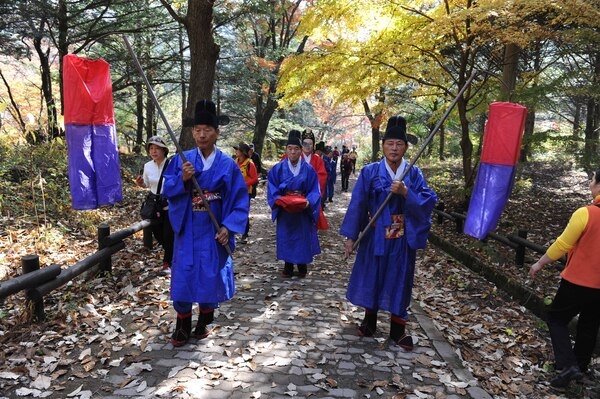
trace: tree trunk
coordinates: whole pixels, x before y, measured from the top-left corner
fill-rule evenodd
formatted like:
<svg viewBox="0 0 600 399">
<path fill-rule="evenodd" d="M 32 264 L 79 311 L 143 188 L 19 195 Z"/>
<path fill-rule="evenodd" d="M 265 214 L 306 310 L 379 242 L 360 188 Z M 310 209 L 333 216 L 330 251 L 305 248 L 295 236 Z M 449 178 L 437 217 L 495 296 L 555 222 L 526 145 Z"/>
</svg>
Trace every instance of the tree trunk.
<svg viewBox="0 0 600 399">
<path fill-rule="evenodd" d="M 271 94 L 271 89 L 266 101 L 262 101 L 262 95 L 260 92 L 256 94 L 255 128 L 252 141 L 255 146 L 255 151 L 262 157 L 262 151 L 264 146 L 264 142 L 267 134 L 267 130 L 271 119 L 278 106 L 278 103 Z"/>
<path fill-rule="evenodd" d="M 65 0 L 59 0 L 57 17 L 58 21 L 58 44 L 57 44 L 59 55 L 59 81 L 60 93 L 61 115 L 64 115 L 64 99 L 63 76 L 63 57 L 68 54 L 68 23 L 67 6 Z"/>
<path fill-rule="evenodd" d="M 598 154 L 597 156 L 600 124 L 600 102 L 594 97 L 589 97 L 587 105 L 587 112 L 585 132 L 584 163 L 592 167 L 598 160 Z M 596 52 L 590 55 L 591 58 L 594 62 L 594 67 L 592 83 L 597 85 L 600 81 L 600 52 Z"/>
<path fill-rule="evenodd" d="M 469 133 L 469 121 L 467 117 L 466 105 L 464 97 L 462 95 L 457 102 L 457 106 L 461 127 L 461 136 L 460 145 L 462 152 L 462 162 L 466 193 L 469 192 L 474 183 L 473 156 L 473 145 Z"/>
<path fill-rule="evenodd" d="M 512 93 L 516 85 L 517 69 L 520 50 L 516 44 L 510 43 L 505 46 L 503 66 L 502 77 L 502 83 L 500 89 L 500 97 L 501 101 L 510 101 Z"/>
<path fill-rule="evenodd" d="M 581 133 L 581 125 L 582 105 L 578 97 L 575 101 L 575 106 L 573 124 L 572 135 L 574 139 L 578 138 L 580 133 Z"/>
<path fill-rule="evenodd" d="M 443 124 L 440 128 L 439 137 L 439 148 L 438 157 L 440 161 L 444 161 L 446 158 L 444 154 L 445 150 L 445 128 Z"/>
<path fill-rule="evenodd" d="M 58 126 L 56 106 L 52 91 L 52 84 L 51 71 L 49 59 L 49 50 L 44 51 L 42 47 L 42 39 L 38 37 L 34 39 L 34 47 L 40 60 L 40 66 L 42 85 L 42 92 L 46 108 L 47 122 L 47 132 L 39 131 L 35 132 L 34 143 L 37 143 L 46 141 L 50 138 L 54 138 L 60 136 L 60 130 Z"/>
<path fill-rule="evenodd" d="M 186 79 L 185 58 L 185 48 L 183 38 L 183 32 L 181 28 L 181 23 L 178 26 L 179 53 L 180 58 L 180 62 L 179 69 L 180 67 L 181 90 L 181 116 L 182 122 L 185 118 L 186 103 L 187 93 Z"/>
<path fill-rule="evenodd" d="M 374 115 L 366 99 L 362 101 L 362 102 L 365 113 L 371 125 L 372 150 L 372 154 L 371 158 L 372 162 L 376 162 L 380 157 L 380 129 L 382 122 L 383 115 L 381 111 L 384 107 L 383 106 L 385 99 L 385 87 L 380 87 L 378 95 L 378 104 L 381 106 L 377 108 L 380 109 Z"/>
<path fill-rule="evenodd" d="M 21 133 L 25 136 L 27 132 L 27 127 L 25 122 L 23 118 L 18 104 L 13 95 L 12 90 L 1 70 L 0 71 L 0 77 L 5 87 L 13 109 L 12 112 L 9 107 L 8 110 L 9 112 L 18 124 L 20 129 Z M 2 117 L 0 117 L 0 130 L 2 127 Z"/>
<path fill-rule="evenodd" d="M 143 134 L 144 120 L 144 103 L 143 105 L 144 92 L 143 87 L 141 82 L 137 82 L 135 85 L 136 97 L 136 136 L 135 141 L 134 152 L 138 154 L 142 152 L 143 145 L 142 144 L 144 140 Z"/>
<path fill-rule="evenodd" d="M 519 162 L 527 162 L 529 157 L 530 149 L 531 145 L 529 140 L 533 135 L 535 120 L 536 111 L 534 106 L 530 106 L 527 113 L 526 118 L 524 129 L 524 142 L 521 149 L 519 158 Z"/>
<path fill-rule="evenodd" d="M 589 97 L 587 105 L 587 112 L 585 133 L 584 138 L 585 142 L 583 159 L 585 166 L 592 167 L 597 158 L 598 143 L 600 123 L 600 103 L 592 97 Z"/>
<path fill-rule="evenodd" d="M 185 118 L 193 119 L 196 104 L 199 100 L 212 98 L 217 60 L 219 55 L 219 46 L 215 44 L 212 30 L 214 0 L 188 0 L 188 12 L 183 21 L 189 39 L 190 61 L 191 65 L 189 83 L 189 90 L 185 114 Z M 195 143 L 191 133 L 191 128 L 184 126 L 180 137 L 180 144 L 183 149 L 189 149 L 195 147 Z"/>
<path fill-rule="evenodd" d="M 156 114 L 156 110 L 155 105 L 149 93 L 146 98 L 146 117 L 145 123 L 146 139 L 156 135 L 156 128 L 155 130 L 156 123 L 155 119 Z"/>
</svg>

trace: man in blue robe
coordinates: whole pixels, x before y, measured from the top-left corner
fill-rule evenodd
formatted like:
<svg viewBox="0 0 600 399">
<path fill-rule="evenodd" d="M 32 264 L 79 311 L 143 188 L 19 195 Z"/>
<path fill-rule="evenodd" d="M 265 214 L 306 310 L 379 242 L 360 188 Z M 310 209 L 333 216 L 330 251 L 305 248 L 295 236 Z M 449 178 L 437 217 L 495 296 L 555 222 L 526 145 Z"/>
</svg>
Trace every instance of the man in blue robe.
<svg viewBox="0 0 600 399">
<path fill-rule="evenodd" d="M 286 157 L 270 169 L 268 176 L 267 197 L 268 203 L 272 210 L 272 220 L 276 222 L 277 259 L 284 261 L 283 277 L 292 277 L 294 264 L 297 264 L 299 277 L 305 277 L 307 273 L 307 265 L 312 262 L 314 255 L 320 254 L 320 247 L 317 232 L 316 224 L 319 217 L 321 193 L 317 173 L 311 165 L 301 159 L 302 151 L 302 144 L 301 133 L 296 130 L 290 130 L 286 148 Z"/>
<path fill-rule="evenodd" d="M 325 197 L 329 203 L 333 202 L 334 191 L 336 178 L 336 160 L 333 159 L 333 150 L 328 146 L 325 150 L 323 157 L 326 167 L 328 174 L 326 189 L 326 193 Z"/>
<path fill-rule="evenodd" d="M 405 118 L 397 116 L 389 119 L 382 142 L 384 157 L 381 161 L 369 164 L 362 169 L 352 192 L 352 197 L 339 233 L 346 237 L 345 253 L 348 257 L 353 251 L 355 241 L 391 192 L 391 199 L 383 209 L 379 217 L 361 239 L 347 290 L 347 299 L 354 304 L 365 308 L 365 315 L 357 333 L 362 336 L 371 336 L 376 332 L 377 312 L 382 309 L 391 313 L 390 339 L 405 349 L 412 350 L 414 344 L 411 336 L 404 333 L 412 291 L 416 256 L 416 249 L 425 248 L 431 223 L 431 214 L 437 199 L 436 193 L 429 188 L 420 170 L 413 165 L 402 181 L 398 181 L 408 164 L 403 158 L 408 146 Z"/>
<path fill-rule="evenodd" d="M 164 186 L 163 193 L 169 201 L 169 213 L 175 237 L 171 277 L 171 298 L 177 314 L 177 323 L 171 339 L 173 346 L 182 346 L 187 342 L 191 334 L 193 302 L 199 303 L 199 315 L 194 334 L 197 339 L 205 338 L 210 332 L 207 327 L 213 320 L 214 309 L 222 302 L 231 299 L 235 291 L 232 259 L 225 246 L 233 252 L 235 245 L 235 233 L 243 234 L 248 219 L 249 199 L 245 182 L 239 168 L 233 159 L 215 146 L 219 133 L 215 104 L 208 99 L 197 102 L 192 133 L 198 148 L 183 152 L 187 161 L 183 162 L 179 155 L 174 156 L 164 174 Z M 205 199 L 219 226 L 218 230 L 211 219 L 205 204 L 196 189 L 192 179 L 196 179 Z"/>
</svg>

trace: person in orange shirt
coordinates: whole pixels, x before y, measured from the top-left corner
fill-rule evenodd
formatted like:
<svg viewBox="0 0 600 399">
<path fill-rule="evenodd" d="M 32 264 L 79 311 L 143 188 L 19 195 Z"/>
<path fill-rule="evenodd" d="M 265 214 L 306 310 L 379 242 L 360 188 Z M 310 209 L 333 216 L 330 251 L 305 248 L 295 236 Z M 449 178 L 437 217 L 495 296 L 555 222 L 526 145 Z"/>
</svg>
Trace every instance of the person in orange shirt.
<svg viewBox="0 0 600 399">
<path fill-rule="evenodd" d="M 317 173 L 321 195 L 321 203 L 323 203 L 328 175 L 326 170 L 324 161 L 319 155 L 314 152 L 315 137 L 311 129 L 307 129 L 302 132 L 302 159 L 313 167 Z M 319 219 L 317 222 L 317 229 L 322 230 L 328 229 L 328 224 L 324 214 L 322 206 L 321 206 Z"/>
<path fill-rule="evenodd" d="M 594 200 L 592 204 L 578 209 L 572 214 L 568 224 L 563 232 L 540 259 L 530 267 L 529 276 L 534 278 L 543 267 L 568 253 L 568 260 L 566 266 L 560 275 L 561 279 L 559 287 L 547 313 L 547 321 L 555 359 L 555 368 L 561 372 L 550 380 L 551 387 L 566 388 L 571 380 L 581 380 L 590 363 L 600 325 L 600 259 L 597 255 L 597 249 L 600 244 L 600 170 L 597 170 L 590 183 L 590 190 Z M 577 330 L 574 347 L 572 346 L 568 326 L 571 320 L 578 315 Z"/>
<path fill-rule="evenodd" d="M 234 147 L 236 151 L 236 162 L 241 171 L 248 189 L 249 199 L 253 197 L 253 186 L 259 182 L 258 173 L 256 167 L 250 157 L 250 145 L 242 141 L 238 146 Z M 248 218 L 244 234 L 242 236 L 240 243 L 246 243 L 247 241 L 250 225 L 250 219 Z"/>
</svg>

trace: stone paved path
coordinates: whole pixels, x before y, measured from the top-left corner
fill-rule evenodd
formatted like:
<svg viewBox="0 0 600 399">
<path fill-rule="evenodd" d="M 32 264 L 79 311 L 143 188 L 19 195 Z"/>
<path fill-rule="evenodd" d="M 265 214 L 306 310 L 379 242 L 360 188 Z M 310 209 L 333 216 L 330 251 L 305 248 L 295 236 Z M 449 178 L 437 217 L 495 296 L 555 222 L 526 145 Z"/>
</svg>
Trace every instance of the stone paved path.
<svg viewBox="0 0 600 399">
<path fill-rule="evenodd" d="M 340 192 L 326 210 L 331 229 L 321 233 L 322 253 L 309 268 L 309 275 L 303 279 L 295 276 L 287 280 L 281 277 L 282 263 L 275 260 L 275 227 L 271 222 L 263 192 L 253 202 L 251 236 L 248 243 L 237 248 L 235 255 L 237 293 L 231 301 L 222 304 L 216 314 L 213 334 L 201 341 L 193 339 L 182 348 L 173 348 L 167 340 L 174 324 L 174 313 L 170 306 L 157 311 L 154 303 L 147 306 L 153 310 L 143 314 L 131 314 L 131 320 L 121 320 L 121 325 L 128 325 L 127 341 L 122 345 L 140 348 L 135 336 L 147 343 L 134 356 L 129 349 L 128 361 L 113 364 L 101 373 L 95 372 L 87 378 L 79 373 L 76 385 L 82 384 L 80 392 L 73 392 L 71 387 L 52 397 L 97 398 L 208 398 L 212 399 L 267 398 L 491 398 L 477 384 L 429 318 L 413 303 L 409 328 L 417 343 L 414 351 L 407 352 L 388 341 L 389 313 L 379 313 L 378 333 L 373 338 L 359 338 L 355 330 L 362 317 L 362 309 L 356 308 L 345 299 L 345 289 L 351 267 L 351 261 L 342 261 L 343 241 L 337 234 L 350 194 Z M 155 278 L 165 302 L 168 298 L 168 278 Z M 132 332 L 135 324 L 144 322 L 151 327 Z M 120 351 L 112 347 L 110 363 L 120 356 Z M 114 267 L 121 267 L 117 261 Z"/>
</svg>

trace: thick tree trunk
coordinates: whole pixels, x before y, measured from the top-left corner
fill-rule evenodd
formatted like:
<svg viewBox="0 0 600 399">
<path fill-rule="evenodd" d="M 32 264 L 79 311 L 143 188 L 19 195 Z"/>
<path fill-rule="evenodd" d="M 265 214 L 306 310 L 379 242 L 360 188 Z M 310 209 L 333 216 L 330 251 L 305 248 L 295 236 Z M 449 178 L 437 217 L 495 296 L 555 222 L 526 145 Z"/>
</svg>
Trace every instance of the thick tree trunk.
<svg viewBox="0 0 600 399">
<path fill-rule="evenodd" d="M 200 0 L 188 0 L 188 11 L 183 23 L 188 35 L 191 64 L 189 84 L 189 91 L 185 113 L 185 118 L 193 118 L 196 104 L 199 100 L 212 98 L 217 60 L 219 55 L 219 46 L 215 44 L 213 34 L 213 9 L 214 1 Z M 195 144 L 189 127 L 183 127 L 180 139 L 180 144 L 183 149 L 193 148 Z"/>
<path fill-rule="evenodd" d="M 256 121 L 254 133 L 252 141 L 255 146 L 255 150 L 261 157 L 266 136 L 270 121 L 279 104 L 270 94 L 265 102 L 263 101 L 261 93 L 258 93 L 256 100 L 255 121 Z"/>
</svg>

